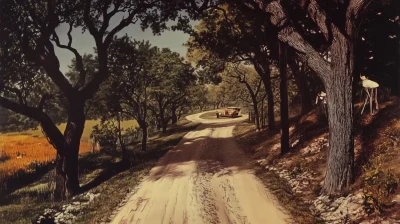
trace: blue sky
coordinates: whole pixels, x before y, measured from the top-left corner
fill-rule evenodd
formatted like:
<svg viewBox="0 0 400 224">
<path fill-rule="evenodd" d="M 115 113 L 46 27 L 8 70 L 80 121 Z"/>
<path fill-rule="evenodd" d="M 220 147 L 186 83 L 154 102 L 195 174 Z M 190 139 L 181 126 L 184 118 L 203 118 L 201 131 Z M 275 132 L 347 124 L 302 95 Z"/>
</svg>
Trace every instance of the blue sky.
<svg viewBox="0 0 400 224">
<path fill-rule="evenodd" d="M 139 40 L 149 40 L 151 44 L 157 46 L 161 48 L 168 47 L 173 51 L 178 52 L 182 56 L 186 56 L 186 49 L 183 45 L 190 36 L 180 31 L 165 31 L 159 36 L 154 36 L 151 30 L 149 29 L 142 31 L 139 24 L 132 24 L 125 28 L 116 35 L 118 36 L 122 36 L 126 34 L 134 39 Z M 72 46 L 77 49 L 82 56 L 85 53 L 93 53 L 95 45 L 93 37 L 87 32 L 83 33 L 81 29 L 77 28 L 71 32 L 73 39 Z M 64 73 L 68 71 L 68 65 L 70 65 L 73 55 L 69 50 L 61 49 L 56 47 L 56 53 L 59 59 L 61 67 L 60 70 Z M 59 36 L 61 43 L 66 44 L 68 40 L 67 34 L 69 26 L 63 23 L 56 31 Z M 110 22 L 110 27 L 114 27 L 121 18 L 121 17 L 117 15 Z M 167 24 L 171 25 L 175 23 L 172 21 Z M 193 22 L 194 25 L 197 22 Z"/>
</svg>

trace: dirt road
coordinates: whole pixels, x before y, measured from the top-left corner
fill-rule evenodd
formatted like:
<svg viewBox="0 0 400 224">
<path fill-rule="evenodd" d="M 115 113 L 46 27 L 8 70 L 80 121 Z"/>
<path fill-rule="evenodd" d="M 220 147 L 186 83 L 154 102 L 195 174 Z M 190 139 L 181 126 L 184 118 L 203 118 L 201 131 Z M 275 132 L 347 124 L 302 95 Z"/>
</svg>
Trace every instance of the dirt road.
<svg viewBox="0 0 400 224">
<path fill-rule="evenodd" d="M 270 224 L 286 223 L 288 216 L 282 212 L 273 197 L 263 185 L 252 173 L 244 156 L 232 138 L 232 132 L 235 124 L 246 117 L 233 119 L 205 120 L 200 118 L 200 114 L 187 116 L 189 120 L 203 122 L 196 130 L 189 132 L 175 148 L 167 153 L 151 171 L 148 177 L 144 180 L 135 194 L 131 196 L 126 204 L 121 207 L 111 223 L 154 224 L 175 224 L 192 223 L 205 224 L 230 223 L 245 224 L 249 223 Z"/>
</svg>

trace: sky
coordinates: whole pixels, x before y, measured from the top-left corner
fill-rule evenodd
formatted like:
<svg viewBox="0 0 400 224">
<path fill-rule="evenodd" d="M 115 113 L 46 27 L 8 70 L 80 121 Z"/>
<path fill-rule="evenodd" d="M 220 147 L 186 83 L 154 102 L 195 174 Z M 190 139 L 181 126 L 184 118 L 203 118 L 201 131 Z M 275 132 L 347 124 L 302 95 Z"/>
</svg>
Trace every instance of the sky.
<svg viewBox="0 0 400 224">
<path fill-rule="evenodd" d="M 139 24 L 131 24 L 130 26 L 126 27 L 117 34 L 117 36 L 122 36 L 126 34 L 132 38 L 138 40 L 149 40 L 152 45 L 157 46 L 161 48 L 168 47 L 173 51 L 178 52 L 182 56 L 186 55 L 187 48 L 182 45 L 189 39 L 189 35 L 184 33 L 180 31 L 165 31 L 159 36 L 154 36 L 151 29 L 144 30 L 143 32 Z M 82 29 L 78 28 L 73 29 L 71 34 L 73 39 L 72 44 L 73 47 L 76 48 L 81 55 L 85 53 L 94 53 L 94 49 L 95 45 L 93 37 L 88 32 L 82 33 Z M 60 62 L 60 70 L 64 73 L 69 70 L 68 65 L 71 65 L 71 60 L 74 56 L 69 50 L 57 48 L 55 50 Z M 67 24 L 61 24 L 56 30 L 62 44 L 68 44 L 68 38 L 67 34 L 69 27 Z M 117 24 L 121 20 L 122 15 L 116 15 L 110 22 L 110 26 L 111 28 Z M 172 25 L 175 23 L 172 21 L 167 24 Z M 192 25 L 196 24 L 196 22 L 192 22 Z"/>
</svg>

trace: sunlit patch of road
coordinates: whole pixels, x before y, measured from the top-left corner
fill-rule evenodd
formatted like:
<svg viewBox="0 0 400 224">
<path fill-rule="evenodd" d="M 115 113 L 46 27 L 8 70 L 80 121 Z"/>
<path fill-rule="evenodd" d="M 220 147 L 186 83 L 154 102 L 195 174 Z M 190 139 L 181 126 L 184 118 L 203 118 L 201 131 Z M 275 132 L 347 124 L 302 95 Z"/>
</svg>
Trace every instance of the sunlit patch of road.
<svg viewBox="0 0 400 224">
<path fill-rule="evenodd" d="M 288 217 L 281 208 L 273 197 L 251 170 L 245 157 L 236 144 L 232 137 L 232 132 L 235 124 L 247 118 L 246 116 L 232 119 L 210 120 L 200 119 L 201 113 L 188 116 L 189 120 L 202 123 L 196 130 L 189 132 L 175 148 L 167 153 L 150 172 L 140 186 L 135 194 L 131 195 L 126 204 L 120 208 L 111 223 L 157 224 L 166 223 L 241 223 L 245 224 L 249 223 L 272 224 L 286 223 Z"/>
</svg>

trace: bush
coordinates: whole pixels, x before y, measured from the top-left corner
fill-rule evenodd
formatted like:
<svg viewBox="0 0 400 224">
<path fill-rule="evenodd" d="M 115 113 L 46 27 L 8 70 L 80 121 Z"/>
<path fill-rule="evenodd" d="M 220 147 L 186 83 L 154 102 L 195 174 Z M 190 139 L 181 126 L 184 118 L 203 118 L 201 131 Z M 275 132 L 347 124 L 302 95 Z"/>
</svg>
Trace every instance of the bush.
<svg viewBox="0 0 400 224">
<path fill-rule="evenodd" d="M 116 127 L 114 125 L 112 121 L 107 121 L 103 122 L 99 125 L 94 125 L 92 133 L 90 137 L 95 139 L 96 142 L 98 142 L 102 149 L 107 148 L 111 148 L 112 150 L 116 150 L 117 143 L 118 137 L 118 131 Z"/>
<path fill-rule="evenodd" d="M 399 178 L 396 177 L 391 169 L 389 169 L 385 172 L 379 167 L 371 171 L 366 174 L 364 178 L 363 201 L 363 207 L 365 212 L 369 215 L 377 211 L 379 214 L 383 214 L 386 209 L 391 207 L 394 203 L 390 201 L 390 194 L 393 194 L 397 188 L 399 184 Z"/>
<path fill-rule="evenodd" d="M 124 135 L 123 133 L 124 142 L 131 143 L 132 143 L 138 140 L 139 138 L 140 128 L 138 127 L 131 127 L 126 129 Z"/>
</svg>

